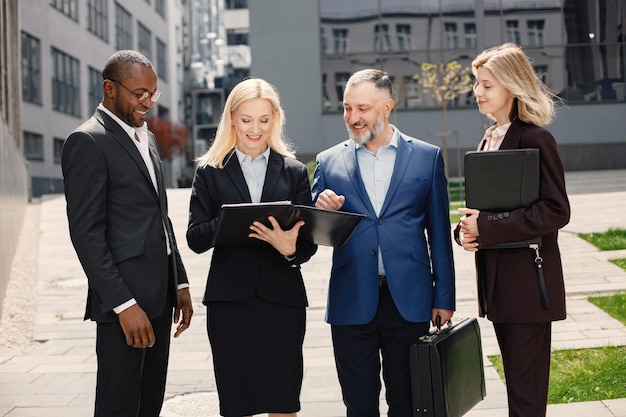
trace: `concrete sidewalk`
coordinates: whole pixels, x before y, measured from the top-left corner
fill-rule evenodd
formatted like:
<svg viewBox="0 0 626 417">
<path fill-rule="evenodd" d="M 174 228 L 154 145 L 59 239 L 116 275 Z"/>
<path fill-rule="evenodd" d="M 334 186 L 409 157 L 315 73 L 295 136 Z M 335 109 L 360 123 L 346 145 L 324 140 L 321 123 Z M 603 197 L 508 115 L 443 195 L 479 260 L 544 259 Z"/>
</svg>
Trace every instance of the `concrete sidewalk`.
<svg viewBox="0 0 626 417">
<path fill-rule="evenodd" d="M 83 321 L 86 280 L 69 240 L 63 196 L 47 196 L 35 210 L 40 210 L 38 247 L 36 287 L 32 292 L 36 306 L 33 333 L 36 344 L 0 350 L 0 415 L 9 417 L 58 416 L 86 417 L 93 414 L 96 363 L 94 350 L 95 324 Z M 568 319 L 553 325 L 553 349 L 578 348 L 626 344 L 626 328 L 585 300 L 590 294 L 604 294 L 626 289 L 626 272 L 606 260 L 626 256 L 626 251 L 600 252 L 576 236 L 578 232 L 603 231 L 610 227 L 626 227 L 626 199 L 625 170 L 567 174 L 573 219 L 562 231 L 560 238 L 568 295 Z M 211 254 L 195 255 L 184 244 L 190 189 L 168 189 L 171 216 L 190 281 L 195 310 L 191 327 L 179 338 L 173 340 L 166 397 L 162 417 L 218 416 L 218 408 L 210 350 L 206 333 L 206 311 L 201 301 Z M 320 247 L 318 253 L 302 267 L 310 303 L 304 349 L 305 371 L 302 394 L 301 417 L 338 417 L 345 414 L 334 364 L 329 327 L 323 320 L 332 248 Z M 477 315 L 473 257 L 454 245 L 457 277 L 457 317 L 473 317 Z M 548 406 L 548 417 L 626 417 L 626 399 Z M 487 397 L 468 413 L 468 417 L 507 417 L 505 387 L 486 358 Z M 491 324 L 480 318 L 484 356 L 499 354 Z M 382 394 L 381 413 L 386 413 Z"/>
</svg>

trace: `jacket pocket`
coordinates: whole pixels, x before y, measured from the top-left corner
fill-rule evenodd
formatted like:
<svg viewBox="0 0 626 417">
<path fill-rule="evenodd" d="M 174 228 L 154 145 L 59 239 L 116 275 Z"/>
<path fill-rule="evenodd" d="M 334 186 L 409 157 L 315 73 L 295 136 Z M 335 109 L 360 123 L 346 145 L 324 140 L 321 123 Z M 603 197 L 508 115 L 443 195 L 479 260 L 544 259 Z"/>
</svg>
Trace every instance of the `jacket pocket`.
<svg viewBox="0 0 626 417">
<path fill-rule="evenodd" d="M 120 247 L 116 248 L 111 251 L 113 259 L 116 264 L 124 261 L 128 259 L 142 255 L 145 251 L 145 243 L 143 239 L 141 239 L 130 243 Z"/>
</svg>

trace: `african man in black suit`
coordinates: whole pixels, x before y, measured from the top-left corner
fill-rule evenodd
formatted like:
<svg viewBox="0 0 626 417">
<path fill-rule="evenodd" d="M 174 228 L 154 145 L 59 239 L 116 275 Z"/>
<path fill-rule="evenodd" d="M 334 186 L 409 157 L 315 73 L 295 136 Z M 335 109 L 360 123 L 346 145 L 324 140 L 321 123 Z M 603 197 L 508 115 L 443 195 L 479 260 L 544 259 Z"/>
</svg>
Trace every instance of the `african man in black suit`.
<svg viewBox="0 0 626 417">
<path fill-rule="evenodd" d="M 193 313 L 188 282 L 167 211 L 167 203 L 161 162 L 155 137 L 147 128 L 145 120 L 148 112 L 159 98 L 156 73 L 150 61 L 140 53 L 126 50 L 117 52 L 108 59 L 103 70 L 103 100 L 92 117 L 69 135 L 63 147 L 62 161 L 67 209 L 71 239 L 88 280 L 88 294 L 85 318 L 97 322 L 96 352 L 98 365 L 95 410 L 95 416 L 158 417 L 164 398 L 172 321 L 178 323 L 174 338 L 188 328 Z"/>
</svg>

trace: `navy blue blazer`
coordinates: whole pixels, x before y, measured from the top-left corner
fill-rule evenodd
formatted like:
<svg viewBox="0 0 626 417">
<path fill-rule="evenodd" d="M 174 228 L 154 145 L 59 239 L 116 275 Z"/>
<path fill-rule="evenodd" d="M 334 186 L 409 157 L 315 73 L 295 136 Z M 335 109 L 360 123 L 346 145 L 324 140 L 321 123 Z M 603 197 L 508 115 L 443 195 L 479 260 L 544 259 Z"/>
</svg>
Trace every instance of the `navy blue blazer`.
<svg viewBox="0 0 626 417">
<path fill-rule="evenodd" d="M 399 133 L 398 148 L 393 174 L 381 212 L 377 216 L 371 204 L 358 168 L 355 145 L 352 140 L 345 141 L 317 155 L 313 197 L 314 201 L 325 188 L 346 197 L 341 211 L 365 214 L 367 216 L 344 246 L 334 248 L 326 316 L 327 323 L 341 325 L 365 324 L 371 321 L 376 313 L 379 293 L 378 282 L 378 247 L 381 251 L 389 288 L 400 314 L 409 322 L 423 322 L 431 320 L 432 308 L 455 310 L 455 283 L 447 187 L 440 148 Z"/>
<path fill-rule="evenodd" d="M 167 200 L 163 180 L 163 173 L 156 140 L 152 133 L 148 132 L 150 155 L 154 165 L 159 192 L 155 190 L 144 161 L 132 140 L 119 124 L 103 111 L 97 110 L 93 116 L 70 134 L 63 146 L 62 163 L 67 210 L 71 240 L 87 277 L 89 286 L 85 318 L 103 322 L 113 322 L 119 320 L 112 309 L 134 297 L 149 318 L 161 317 L 169 300 L 173 307 L 177 301 L 176 290 L 179 284 L 188 282 L 167 210 Z M 172 248 L 171 261 L 167 256 L 166 231 Z"/>
<path fill-rule="evenodd" d="M 212 301 L 242 301 L 251 296 L 254 292 L 267 301 L 290 306 L 303 307 L 308 305 L 304 283 L 299 265 L 310 259 L 317 249 L 317 245 L 298 239 L 295 259 L 288 260 L 269 244 L 261 241 L 248 245 L 214 247 L 203 302 L 207 304 Z M 196 170 L 192 188 L 187 236 L 188 247 L 197 253 L 201 253 L 211 249 L 222 204 L 251 202 L 249 191 L 237 157 L 232 153 L 222 170 L 207 166 Z M 307 170 L 305 165 L 295 159 L 282 156 L 272 150 L 269 157 L 265 180 L 260 202 L 283 201 L 290 201 L 294 204 L 311 205 L 311 196 Z"/>
</svg>

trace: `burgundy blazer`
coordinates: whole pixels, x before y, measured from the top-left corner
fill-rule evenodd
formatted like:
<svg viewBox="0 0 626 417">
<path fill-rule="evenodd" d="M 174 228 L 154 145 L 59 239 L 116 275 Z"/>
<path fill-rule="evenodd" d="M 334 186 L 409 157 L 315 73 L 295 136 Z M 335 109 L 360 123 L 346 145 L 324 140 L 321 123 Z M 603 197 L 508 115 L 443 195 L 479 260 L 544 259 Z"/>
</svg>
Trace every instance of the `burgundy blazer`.
<svg viewBox="0 0 626 417">
<path fill-rule="evenodd" d="M 538 236 L 542 236 L 542 245 L 540 249 L 547 289 L 551 304 L 549 309 L 543 308 L 533 251 L 527 248 L 513 249 L 491 249 L 479 250 L 475 255 L 479 293 L 479 314 L 494 322 L 509 323 L 535 323 L 566 319 L 564 282 L 558 242 L 558 230 L 569 222 L 570 208 L 565 185 L 563 168 L 554 138 L 548 130 L 516 119 L 509 128 L 499 149 L 538 148 L 540 152 L 540 199 L 527 208 L 522 208 L 503 213 L 481 211 L 478 222 L 481 243 L 487 246 L 503 243 L 527 240 Z"/>
</svg>

